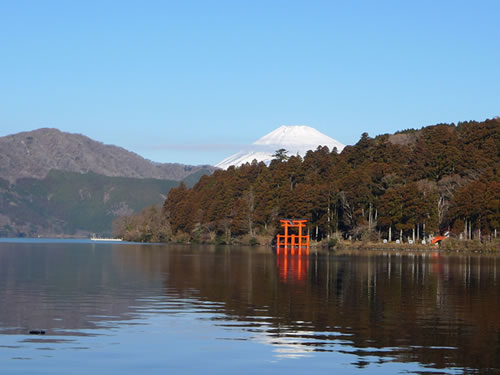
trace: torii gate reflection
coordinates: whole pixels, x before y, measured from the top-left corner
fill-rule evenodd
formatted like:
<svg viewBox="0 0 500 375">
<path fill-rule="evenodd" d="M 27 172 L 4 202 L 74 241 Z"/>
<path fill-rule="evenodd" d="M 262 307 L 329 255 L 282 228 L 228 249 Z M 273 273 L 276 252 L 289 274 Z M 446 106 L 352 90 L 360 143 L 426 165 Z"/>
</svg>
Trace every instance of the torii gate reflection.
<svg viewBox="0 0 500 375">
<path fill-rule="evenodd" d="M 278 269 L 280 281 L 287 283 L 287 282 L 296 283 L 301 283 L 305 282 L 307 274 L 309 263 L 309 256 L 300 255 L 294 254 L 296 255 L 288 254 L 283 252 L 277 254 L 276 264 Z"/>
<path fill-rule="evenodd" d="M 277 264 L 280 280 L 287 282 L 303 282 L 306 278 L 309 262 L 308 258 L 310 241 L 309 236 L 304 234 L 307 220 L 303 219 L 280 219 L 281 225 L 284 229 L 284 235 L 277 234 L 277 246 L 276 250 L 277 258 Z M 289 228 L 298 228 L 298 234 L 290 234 Z"/>
</svg>

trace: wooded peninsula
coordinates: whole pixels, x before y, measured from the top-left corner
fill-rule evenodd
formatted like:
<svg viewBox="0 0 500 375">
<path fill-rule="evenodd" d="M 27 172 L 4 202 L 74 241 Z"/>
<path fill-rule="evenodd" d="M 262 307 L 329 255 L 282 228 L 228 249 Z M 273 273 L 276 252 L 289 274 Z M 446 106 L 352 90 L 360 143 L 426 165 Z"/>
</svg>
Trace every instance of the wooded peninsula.
<svg viewBox="0 0 500 375">
<path fill-rule="evenodd" d="M 481 122 L 461 122 L 457 124 L 442 124 L 377 136 L 373 139 L 365 132 L 356 145 L 346 147 L 341 153 L 321 146 L 302 157 L 287 154 L 286 150 L 276 150 L 275 159 L 268 165 L 255 162 L 226 170 L 218 170 L 209 176 L 203 176 L 193 188 L 188 189 L 183 183 L 171 189 L 162 207 L 150 207 L 137 214 L 120 218 L 114 222 L 114 234 L 126 240 L 153 242 L 176 242 L 269 244 L 279 230 L 279 218 L 303 218 L 308 220 L 308 230 L 312 240 L 327 243 L 343 240 L 419 242 L 439 233 L 448 232 L 456 239 L 470 240 L 495 241 L 500 224 L 500 118 L 495 118 Z"/>
</svg>

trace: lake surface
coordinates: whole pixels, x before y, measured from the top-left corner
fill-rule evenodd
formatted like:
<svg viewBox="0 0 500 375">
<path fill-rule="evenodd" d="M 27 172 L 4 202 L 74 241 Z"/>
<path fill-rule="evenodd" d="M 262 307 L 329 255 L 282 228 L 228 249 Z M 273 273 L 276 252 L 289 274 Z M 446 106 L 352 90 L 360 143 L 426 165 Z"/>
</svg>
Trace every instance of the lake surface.
<svg viewBox="0 0 500 375">
<path fill-rule="evenodd" d="M 500 366 L 500 257 L 491 256 L 388 252 L 313 254 L 307 256 L 277 255 L 268 249 L 254 248 L 90 243 L 86 241 L 28 241 L 0 242 L 0 374 L 192 374 L 197 373 L 281 374 L 324 373 L 427 374 L 498 373 Z M 28 334 L 30 330 L 45 330 L 45 335 Z"/>
</svg>

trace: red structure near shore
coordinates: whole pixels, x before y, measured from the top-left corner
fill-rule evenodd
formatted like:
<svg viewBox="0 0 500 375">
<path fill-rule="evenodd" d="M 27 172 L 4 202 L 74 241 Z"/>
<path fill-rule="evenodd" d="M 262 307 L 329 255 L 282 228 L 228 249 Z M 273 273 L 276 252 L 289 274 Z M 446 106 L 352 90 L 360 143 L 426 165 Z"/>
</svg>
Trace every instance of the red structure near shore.
<svg viewBox="0 0 500 375">
<path fill-rule="evenodd" d="M 307 255 L 309 251 L 310 240 L 308 235 L 304 234 L 307 220 L 303 219 L 281 219 L 280 221 L 281 225 L 284 229 L 284 235 L 278 234 L 277 237 L 277 252 L 279 254 L 281 250 L 287 253 L 289 249 L 292 254 L 297 251 L 300 255 L 304 250 Z M 290 233 L 290 229 L 294 229 L 297 228 L 298 233 L 294 234 Z"/>
</svg>

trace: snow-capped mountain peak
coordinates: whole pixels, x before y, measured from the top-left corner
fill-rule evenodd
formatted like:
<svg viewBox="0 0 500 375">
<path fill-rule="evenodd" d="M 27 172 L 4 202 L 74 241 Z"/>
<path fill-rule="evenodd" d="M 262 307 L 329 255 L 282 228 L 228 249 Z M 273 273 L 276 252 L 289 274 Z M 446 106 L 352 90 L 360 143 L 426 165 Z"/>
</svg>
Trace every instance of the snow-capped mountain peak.
<svg viewBox="0 0 500 375">
<path fill-rule="evenodd" d="M 226 170 L 230 165 L 239 166 L 248 162 L 251 163 L 255 158 L 258 162 L 262 161 L 269 165 L 276 150 L 283 148 L 287 150 L 290 156 L 298 154 L 304 157 L 308 150 L 314 150 L 319 146 L 327 146 L 331 151 L 335 146 L 339 152 L 344 148 L 343 144 L 311 127 L 303 125 L 295 125 L 291 126 L 283 125 L 259 139 L 255 142 L 246 150 L 233 155 L 225 159 L 215 166 Z"/>
</svg>

